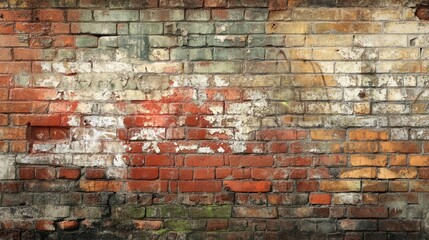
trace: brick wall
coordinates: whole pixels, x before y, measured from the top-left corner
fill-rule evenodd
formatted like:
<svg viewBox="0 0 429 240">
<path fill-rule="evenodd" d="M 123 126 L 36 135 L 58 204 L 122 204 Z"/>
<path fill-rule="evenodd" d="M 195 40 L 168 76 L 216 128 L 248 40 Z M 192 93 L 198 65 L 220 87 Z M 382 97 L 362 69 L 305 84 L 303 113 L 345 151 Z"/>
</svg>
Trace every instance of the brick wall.
<svg viewBox="0 0 429 240">
<path fill-rule="evenodd" d="M 403 0 L 361 1 L 339 0 L 79 0 L 0 0 L 0 239 L 354 239 L 429 239 L 429 89 L 429 22 L 415 18 L 416 5 L 423 2 Z"/>
</svg>

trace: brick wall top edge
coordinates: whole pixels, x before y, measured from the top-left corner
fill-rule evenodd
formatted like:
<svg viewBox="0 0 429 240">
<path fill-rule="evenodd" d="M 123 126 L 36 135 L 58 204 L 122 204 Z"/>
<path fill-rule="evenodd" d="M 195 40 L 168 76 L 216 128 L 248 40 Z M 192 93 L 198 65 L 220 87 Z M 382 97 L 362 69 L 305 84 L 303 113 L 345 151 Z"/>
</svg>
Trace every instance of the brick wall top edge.
<svg viewBox="0 0 429 240">
<path fill-rule="evenodd" d="M 352 0 L 222 0 L 218 1 L 208 0 L 80 0 L 65 0 L 61 1 L 57 0 L 51 0 L 47 1 L 41 0 L 9 0 L 5 1 L 0 1 L 0 8 L 22 8 L 26 9 L 43 8 L 51 7 L 52 8 L 98 8 L 121 9 L 164 8 L 239 8 L 243 7 L 256 8 L 269 8 L 272 10 L 284 10 L 288 8 L 301 7 L 367 7 L 371 8 L 388 7 L 414 7 L 419 4 L 428 4 L 429 0 L 381 0 L 377 1 L 371 0 L 364 0 L 360 1 Z"/>
</svg>

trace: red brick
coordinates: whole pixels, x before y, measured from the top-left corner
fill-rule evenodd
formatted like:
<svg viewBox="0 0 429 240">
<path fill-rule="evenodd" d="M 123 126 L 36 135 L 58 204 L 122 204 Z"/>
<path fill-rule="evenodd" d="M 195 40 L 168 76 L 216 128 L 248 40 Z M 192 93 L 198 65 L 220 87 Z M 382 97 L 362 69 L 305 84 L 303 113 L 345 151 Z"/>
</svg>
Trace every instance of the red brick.
<svg viewBox="0 0 429 240">
<path fill-rule="evenodd" d="M 0 86 L 9 86 L 11 82 L 12 76 L 10 74 L 6 75 L 4 75 L 0 74 Z"/>
<path fill-rule="evenodd" d="M 215 177 L 215 169 L 213 168 L 197 168 L 195 169 L 194 170 L 194 178 L 195 180 L 199 180 L 214 179 Z"/>
<path fill-rule="evenodd" d="M 161 180 L 175 180 L 179 179 L 179 170 L 176 168 L 160 168 L 160 170 L 159 175 Z"/>
<path fill-rule="evenodd" d="M 43 9 L 41 10 L 37 10 L 36 13 L 36 17 L 38 17 L 40 21 L 54 21 L 52 22 L 64 21 L 65 19 L 65 13 L 63 10 L 55 9 Z"/>
<path fill-rule="evenodd" d="M 134 228 L 138 230 L 157 230 L 161 229 L 163 225 L 163 221 L 151 220 L 135 220 L 133 221 L 134 225 Z"/>
<path fill-rule="evenodd" d="M 9 61 L 13 59 L 12 54 L 12 49 L 8 48 L 1 48 L 0 51 L 0 61 Z M 1 30 L 1 26 L 0 24 L 0 28 Z M 0 84 L 0 86 L 2 85 L 4 84 Z"/>
<path fill-rule="evenodd" d="M 233 137 L 232 133 L 231 135 L 220 130 L 217 132 L 215 131 L 211 132 L 210 130 L 204 129 L 196 129 L 190 128 L 192 129 L 188 129 L 187 134 L 187 139 L 196 140 L 212 139 L 221 140 L 227 140 L 233 138 Z"/>
<path fill-rule="evenodd" d="M 200 167 L 205 167 L 214 166 L 212 167 L 219 166 L 224 166 L 224 156 L 222 155 L 187 155 L 185 159 L 185 166 Z"/>
<path fill-rule="evenodd" d="M 6 88 L 0 88 L 0 101 L 3 101 L 8 99 L 8 89 Z"/>
<path fill-rule="evenodd" d="M 271 142 L 267 144 L 267 151 L 270 153 L 287 153 L 288 149 L 288 144 L 283 142 Z"/>
<path fill-rule="evenodd" d="M 50 220 L 38 220 L 36 223 L 36 229 L 40 231 L 55 231 L 54 221 Z"/>
<path fill-rule="evenodd" d="M 52 46 L 55 47 L 66 47 L 68 48 L 75 47 L 75 36 L 67 35 L 60 35 L 53 37 L 53 42 Z"/>
<path fill-rule="evenodd" d="M 43 22 L 34 23 L 24 22 L 18 22 L 15 27 L 18 34 L 19 33 L 25 33 L 44 34 L 48 34 L 50 31 L 51 26 L 49 23 Z"/>
<path fill-rule="evenodd" d="M 289 176 L 290 179 L 303 179 L 307 178 L 308 172 L 308 170 L 306 169 L 302 169 L 294 168 L 296 169 L 292 169 Z"/>
<path fill-rule="evenodd" d="M 227 230 L 229 225 L 229 224 L 228 220 L 224 219 L 209 219 L 207 222 L 207 229 L 208 231 L 212 231 Z"/>
<path fill-rule="evenodd" d="M 233 192 L 269 192 L 271 188 L 271 182 L 269 181 L 224 181 L 223 183 L 225 188 Z"/>
<path fill-rule="evenodd" d="M 21 22 L 31 21 L 32 17 L 32 11 L 30 10 L 9 10 L 1 9 L 0 11 L 0 15 L 4 16 L 0 19 L 0 21 L 9 22 Z"/>
<path fill-rule="evenodd" d="M 388 213 L 387 208 L 383 207 L 349 207 L 349 210 L 348 208 L 350 218 L 386 218 L 388 217 Z"/>
<path fill-rule="evenodd" d="M 62 230 L 73 230 L 79 228 L 79 224 L 80 225 L 78 221 L 74 220 L 66 220 L 58 222 L 57 221 L 57 226 Z"/>
<path fill-rule="evenodd" d="M 288 177 L 290 170 L 285 168 L 253 168 L 251 171 L 251 178 L 254 179 L 260 180 L 277 179 L 284 179 L 288 178 Z"/>
<path fill-rule="evenodd" d="M 162 192 L 166 192 L 168 189 L 168 181 L 129 181 L 126 183 L 127 189 L 128 191 L 133 192 L 150 192 L 148 193 L 156 192 L 154 193 Z"/>
<path fill-rule="evenodd" d="M 81 180 L 79 183 L 79 187 L 84 191 L 89 192 L 117 192 L 121 191 L 122 187 L 122 182 L 114 181 L 91 180 L 89 180 L 85 181 Z"/>
<path fill-rule="evenodd" d="M 311 204 L 320 205 L 330 205 L 331 203 L 331 196 L 330 194 L 316 193 L 311 193 L 309 197 L 309 201 Z"/>
<path fill-rule="evenodd" d="M 19 179 L 24 180 L 30 180 L 35 178 L 35 169 L 32 167 L 21 167 L 22 168 L 19 168 L 18 176 L 19 174 Z"/>
<path fill-rule="evenodd" d="M 278 166 L 284 167 L 289 166 L 310 166 L 313 162 L 313 158 L 315 157 L 305 156 L 297 156 L 281 155 L 277 155 L 275 158 L 275 165 Z"/>
<path fill-rule="evenodd" d="M 161 155 L 158 154 L 154 155 L 146 155 L 145 158 L 145 165 L 148 166 L 170 166 L 174 165 L 174 156 L 168 155 Z"/>
<path fill-rule="evenodd" d="M 61 115 L 56 115 L 52 114 L 48 115 L 38 115 L 34 114 L 36 115 L 12 115 L 12 123 L 15 125 L 25 125 L 29 124 L 32 126 L 60 126 L 61 124 Z"/>
<path fill-rule="evenodd" d="M 57 97 L 57 92 L 55 89 L 39 88 L 14 88 L 10 90 L 10 99 L 13 100 L 55 100 Z M 0 69 L 1 71 L 1 67 L 0 65 Z"/>
<path fill-rule="evenodd" d="M 26 139 L 26 128 L 16 128 L 4 127 L 0 127 L 0 139 L 11 140 L 15 140 Z"/>
<path fill-rule="evenodd" d="M 299 181 L 298 183 L 297 181 L 296 190 L 298 192 L 311 192 L 318 191 L 319 187 L 319 183 L 316 181 Z"/>
<path fill-rule="evenodd" d="M 9 152 L 9 143 L 8 141 L 0 141 L 0 153 L 5 153 Z M 10 152 L 13 152 L 12 149 Z"/>
<path fill-rule="evenodd" d="M 88 168 L 87 170 L 86 168 L 85 177 L 88 179 L 102 179 L 106 177 L 105 169 L 95 168 Z"/>
<path fill-rule="evenodd" d="M 219 181 L 180 181 L 179 184 L 179 191 L 182 192 L 221 192 L 222 190 L 222 183 Z"/>
<path fill-rule="evenodd" d="M 298 140 L 305 139 L 307 136 L 307 131 L 303 130 L 261 130 L 257 132 L 256 137 L 259 140 L 266 140 L 264 141 L 271 140 L 285 141 L 292 140 Z"/>
<path fill-rule="evenodd" d="M 49 127 L 30 127 L 30 135 L 32 140 L 49 140 Z"/>
<path fill-rule="evenodd" d="M 269 6 L 269 10 L 287 10 L 288 6 L 288 1 L 286 0 L 269 0 L 268 5 Z"/>
<path fill-rule="evenodd" d="M 12 152 L 19 153 L 23 153 L 28 152 L 27 147 L 27 141 L 13 141 L 11 142 L 10 143 L 10 151 Z"/>
<path fill-rule="evenodd" d="M 53 168 L 36 168 L 35 171 L 35 178 L 41 180 L 50 180 L 55 179 L 55 169 Z"/>
<path fill-rule="evenodd" d="M 0 126 L 4 126 L 8 125 L 9 122 L 8 115 L 4 114 L 0 114 Z"/>
<path fill-rule="evenodd" d="M 32 110 L 32 103 L 30 102 L 0 102 L 0 112 L 7 113 L 30 113 Z"/>
<path fill-rule="evenodd" d="M 68 139 L 70 134 L 70 132 L 69 128 L 59 127 L 50 127 L 49 129 L 49 133 L 50 139 L 55 140 Z"/>
<path fill-rule="evenodd" d="M 54 52 L 49 53 L 48 54 L 46 50 L 38 49 L 17 48 L 16 48 L 15 48 L 13 52 L 14 52 L 14 59 L 17 60 L 53 60 L 54 56 Z"/>
<path fill-rule="evenodd" d="M 79 179 L 81 174 L 80 169 L 78 168 L 61 168 L 59 169 L 58 178 L 63 179 Z"/>
<path fill-rule="evenodd" d="M 14 74 L 22 72 L 31 72 L 31 63 L 29 62 L 2 62 L 0 65 L 0 74 L 4 74 L 2 73 L 9 74 Z M 0 37 L 0 48 L 3 42 L 4 43 L 5 43 L 1 36 Z M 17 100 L 12 98 L 11 98 L 13 100 Z M 11 91 L 14 90 L 13 88 Z"/>
<path fill-rule="evenodd" d="M 70 24 L 68 23 L 52 23 L 51 26 L 51 30 L 53 34 L 69 34 L 70 32 Z"/>
<path fill-rule="evenodd" d="M 145 180 L 153 179 L 157 179 L 159 175 L 159 169 L 154 167 L 135 167 L 129 169 L 129 173 L 128 177 L 131 179 L 147 179 Z"/>
<path fill-rule="evenodd" d="M 261 167 L 268 166 L 266 167 L 273 166 L 274 161 L 272 156 L 264 155 L 231 155 L 228 157 L 229 165 L 231 166 L 244 167 L 248 166 Z"/>
</svg>

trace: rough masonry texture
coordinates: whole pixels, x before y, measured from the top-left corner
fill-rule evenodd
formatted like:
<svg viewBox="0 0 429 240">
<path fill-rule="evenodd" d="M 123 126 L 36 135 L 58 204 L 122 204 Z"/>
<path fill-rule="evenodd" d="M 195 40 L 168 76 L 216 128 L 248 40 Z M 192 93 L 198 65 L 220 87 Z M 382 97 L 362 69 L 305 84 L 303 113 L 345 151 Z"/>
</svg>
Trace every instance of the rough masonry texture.
<svg viewBox="0 0 429 240">
<path fill-rule="evenodd" d="M 429 27 L 427 2 L 404 0 L 146 0 L 0 0 L 0 239 L 328 239 L 429 239 Z"/>
</svg>

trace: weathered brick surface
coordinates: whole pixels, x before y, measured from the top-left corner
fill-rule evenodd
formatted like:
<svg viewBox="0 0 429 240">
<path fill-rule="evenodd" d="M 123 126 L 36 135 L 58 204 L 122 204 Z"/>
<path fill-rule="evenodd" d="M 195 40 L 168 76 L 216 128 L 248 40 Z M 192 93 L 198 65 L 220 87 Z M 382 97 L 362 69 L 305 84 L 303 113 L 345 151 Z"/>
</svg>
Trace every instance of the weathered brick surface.
<svg viewBox="0 0 429 240">
<path fill-rule="evenodd" d="M 323 0 L 66 0 L 58 1 L 0 0 L 0 239 L 425 239 L 429 238 L 429 153 L 428 108 L 429 30 L 427 1 L 407 0 L 383 1 Z"/>
</svg>

